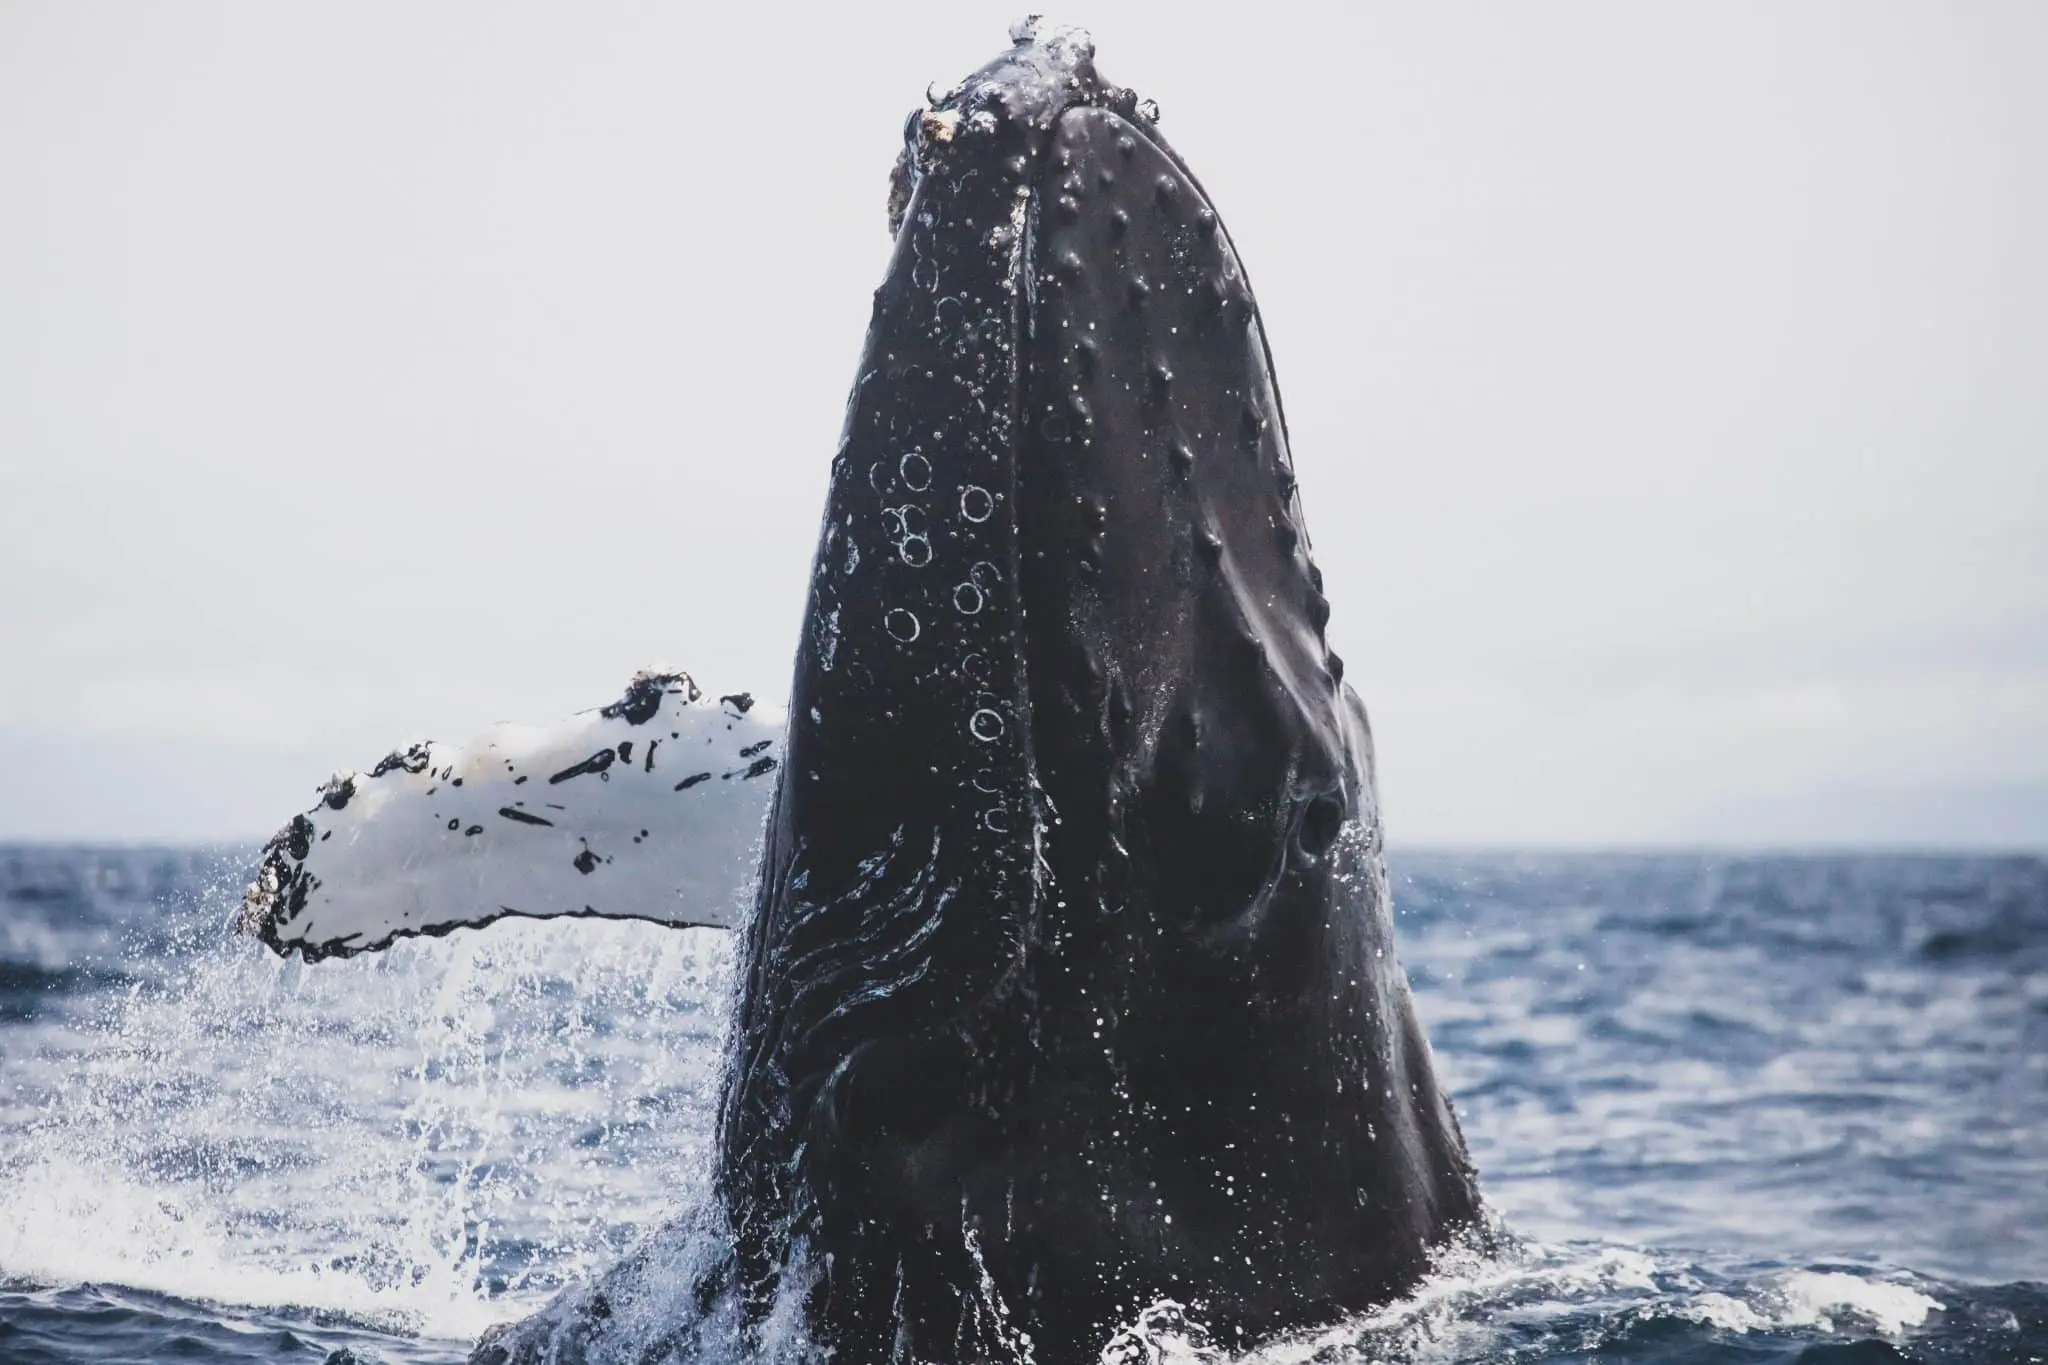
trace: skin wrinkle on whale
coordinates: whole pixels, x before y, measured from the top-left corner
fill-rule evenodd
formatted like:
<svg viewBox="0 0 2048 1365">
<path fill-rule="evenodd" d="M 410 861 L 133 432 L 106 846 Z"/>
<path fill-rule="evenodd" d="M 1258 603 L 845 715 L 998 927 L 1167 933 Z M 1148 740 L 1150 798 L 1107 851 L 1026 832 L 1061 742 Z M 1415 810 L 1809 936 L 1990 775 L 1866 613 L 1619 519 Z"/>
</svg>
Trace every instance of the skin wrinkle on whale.
<svg viewBox="0 0 2048 1365">
<path fill-rule="evenodd" d="M 1475 1178 L 1394 953 L 1370 728 L 1324 636 L 1329 606 L 1309 551 L 1268 344 L 1241 263 L 1206 194 L 1158 131 L 1156 106 L 1100 79 L 1085 33 L 1024 25 L 1012 50 L 912 115 L 888 202 L 896 240 L 836 449 L 784 731 L 773 717 L 774 751 L 709 769 L 647 749 L 648 793 L 744 794 L 710 809 L 748 854 L 765 812 L 753 914 L 671 919 L 744 930 L 710 1207 L 682 1294 L 673 1253 L 652 1245 L 477 1348 L 477 1362 L 691 1357 L 696 1334 L 729 1331 L 764 1351 L 786 1327 L 843 1361 L 1070 1361 L 1117 1349 L 1135 1318 L 1168 1302 L 1237 1341 L 1329 1320 L 1405 1292 L 1450 1239 L 1484 1231 Z M 383 945 L 353 867 L 321 853 L 338 817 L 361 839 L 398 823 L 358 793 L 300 816 L 272 843 L 244 923 L 277 950 L 337 955 Z M 555 876 L 583 878 L 627 866 L 588 826 L 634 824 L 606 804 L 635 736 L 579 720 L 546 734 L 554 792 L 600 796 L 563 817 Z M 415 745 L 374 775 L 428 810 L 462 765 L 454 751 Z M 679 830 L 663 805 L 645 868 L 676 857 L 680 832 L 716 863 L 710 824 Z M 516 773 L 460 778 L 534 820 Z M 629 725 L 648 704 L 694 710 L 639 684 L 600 718 Z M 460 866 L 462 845 L 429 825 L 420 865 Z M 496 917 L 473 896 L 465 918 L 395 932 L 435 932 Z M 560 914 L 632 914 L 619 899 Z"/>
</svg>

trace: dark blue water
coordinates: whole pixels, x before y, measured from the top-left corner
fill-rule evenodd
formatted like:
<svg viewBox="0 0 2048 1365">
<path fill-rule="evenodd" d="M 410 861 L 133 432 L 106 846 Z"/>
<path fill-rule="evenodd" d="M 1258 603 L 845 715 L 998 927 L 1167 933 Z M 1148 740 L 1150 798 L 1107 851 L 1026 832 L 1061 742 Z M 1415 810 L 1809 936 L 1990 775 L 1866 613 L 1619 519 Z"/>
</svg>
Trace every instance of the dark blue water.
<svg viewBox="0 0 2048 1365">
<path fill-rule="evenodd" d="M 1492 1205 L 1513 1237 L 1503 1253 L 1453 1254 L 1415 1296 L 1370 1315 L 1252 1353 L 1263 1362 L 2048 1362 L 2048 865 L 2038 858 L 1416 855 L 1393 859 L 1402 949 Z M 507 924 L 350 963 L 284 964 L 222 930 L 247 871 L 245 853 L 0 849 L 0 1361 L 457 1361 L 472 1338 L 651 1237 L 701 1197 L 731 956 L 718 931 L 667 931 L 639 924 Z M 1198 1332 L 1162 1314 L 1129 1337 L 1130 1359 L 1221 1360 Z"/>
</svg>

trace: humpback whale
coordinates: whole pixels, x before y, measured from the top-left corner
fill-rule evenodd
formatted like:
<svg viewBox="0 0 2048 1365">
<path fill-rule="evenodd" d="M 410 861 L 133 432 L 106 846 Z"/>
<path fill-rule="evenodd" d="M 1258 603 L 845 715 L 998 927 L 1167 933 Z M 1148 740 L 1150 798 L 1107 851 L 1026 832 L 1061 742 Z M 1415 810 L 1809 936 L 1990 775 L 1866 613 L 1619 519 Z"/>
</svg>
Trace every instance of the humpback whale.
<svg viewBox="0 0 2048 1365">
<path fill-rule="evenodd" d="M 1385 1299 L 1422 1275 L 1431 1245 L 1478 1213 L 1472 1173 L 1393 950 L 1369 728 L 1324 637 L 1329 608 L 1311 558 L 1271 362 L 1246 275 L 1208 196 L 1161 135 L 1153 108 L 1098 76 L 1084 34 L 1022 28 L 1014 47 L 909 119 L 901 222 L 835 458 L 792 690 L 784 762 L 745 942 L 717 1172 L 740 1293 L 765 1305 L 783 1275 L 804 1274 L 812 1331 L 853 1360 L 1092 1359 L 1118 1324 L 1161 1296 L 1197 1305 L 1212 1332 L 1255 1335 Z"/>
<path fill-rule="evenodd" d="M 1396 957 L 1368 718 L 1325 639 L 1330 609 L 1311 552 L 1266 338 L 1244 268 L 1208 195 L 1161 133 L 1156 107 L 1099 76 L 1085 32 L 1026 22 L 998 58 L 911 113 L 889 203 L 894 240 L 834 457 L 784 727 L 667 679 L 645 682 L 639 723 L 606 710 L 563 741 L 501 736 L 454 755 L 426 749 L 363 782 L 341 777 L 269 849 L 243 923 L 281 953 L 340 954 L 507 913 L 622 914 L 735 927 L 742 938 L 708 1223 L 717 1251 L 691 1299 L 732 1304 L 745 1333 L 797 1313 L 808 1338 L 842 1362 L 1089 1360 L 1150 1305 L 1177 1303 L 1225 1344 L 1331 1319 L 1408 1290 L 1448 1239 L 1481 1224 L 1476 1178 Z M 479 1347 L 480 1360 L 537 1359 L 601 1342 L 610 1310 L 598 1292 L 573 1330 L 515 1331 Z M 751 910 L 736 917 L 714 871 L 675 872 L 671 858 L 707 859 L 738 827 L 760 832 Z M 477 882 L 481 842 L 553 863 L 521 901 L 517 875 Z M 510 804 L 543 781 L 586 803 Z M 329 830 L 350 819 L 355 864 L 330 849 Z M 380 853 L 365 843 L 402 814 L 409 823 Z M 669 744 L 626 751 L 631 730 Z"/>
</svg>

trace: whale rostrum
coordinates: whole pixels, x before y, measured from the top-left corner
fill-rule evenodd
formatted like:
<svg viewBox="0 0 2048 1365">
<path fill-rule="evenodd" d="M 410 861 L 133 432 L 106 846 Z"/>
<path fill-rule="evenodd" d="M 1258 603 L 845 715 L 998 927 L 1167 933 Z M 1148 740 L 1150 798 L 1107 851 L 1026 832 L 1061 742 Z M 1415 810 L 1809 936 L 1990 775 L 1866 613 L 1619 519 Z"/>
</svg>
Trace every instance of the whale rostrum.
<svg viewBox="0 0 2048 1365">
<path fill-rule="evenodd" d="M 1409 1290 L 1448 1240 L 1484 1229 L 1474 1172 L 1395 953 L 1370 728 L 1326 636 L 1330 607 L 1315 567 L 1264 330 L 1244 268 L 1209 197 L 1162 135 L 1155 106 L 1100 76 L 1085 32 L 1026 23 L 997 59 L 911 113 L 888 200 L 895 248 L 879 290 L 831 473 L 783 729 L 746 710 L 713 748 L 771 739 L 772 778 L 721 768 L 711 806 L 685 807 L 667 772 L 623 826 L 602 803 L 627 798 L 623 755 L 578 818 L 642 832 L 655 866 L 689 853 L 725 870 L 628 882 L 596 912 L 735 926 L 741 941 L 703 1265 L 672 1311 L 682 1325 L 721 1302 L 743 1335 L 795 1321 L 838 1362 L 1094 1361 L 1130 1322 L 1166 1303 L 1227 1345 L 1334 1318 Z M 269 857 L 251 921 L 273 948 L 338 952 L 445 925 L 491 902 L 441 879 L 417 929 L 314 907 L 341 896 L 315 845 Z M 570 1359 L 601 1353 L 632 1265 L 535 1325 L 486 1342 L 479 1361 Z M 712 889 L 760 833 L 750 912 L 719 919 Z M 294 872 L 320 874 L 297 918 L 263 915 L 300 895 Z M 690 1330 L 680 1325 L 646 1358 L 690 1358 Z M 725 714 L 700 698 L 663 697 L 674 716 Z M 434 857 L 462 859 L 463 831 L 443 823 Z M 625 731 L 589 738 L 616 754 Z"/>
</svg>

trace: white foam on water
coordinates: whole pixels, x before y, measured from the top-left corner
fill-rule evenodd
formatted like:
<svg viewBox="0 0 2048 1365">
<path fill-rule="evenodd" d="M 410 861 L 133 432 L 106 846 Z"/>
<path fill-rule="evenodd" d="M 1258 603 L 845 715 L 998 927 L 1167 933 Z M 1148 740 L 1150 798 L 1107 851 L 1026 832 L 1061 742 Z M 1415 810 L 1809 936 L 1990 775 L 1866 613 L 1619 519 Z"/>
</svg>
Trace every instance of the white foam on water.
<svg viewBox="0 0 2048 1365">
<path fill-rule="evenodd" d="M 1329 1327 L 1288 1334 L 1241 1353 L 1212 1339 L 1197 1310 L 1163 1302 L 1150 1308 L 1113 1341 L 1102 1357 L 1103 1365 L 1179 1365 L 1231 1361 L 1254 1365 L 1315 1365 L 1382 1361 L 1419 1362 L 1486 1360 L 1503 1350 L 1509 1334 L 1581 1310 L 1588 1302 L 1651 1297 L 1659 1291 L 1652 1256 L 1631 1248 L 1579 1246 L 1549 1248 L 1513 1240 L 1496 1227 L 1497 1249 L 1457 1244 L 1439 1253 L 1435 1270 L 1409 1295 Z"/>
<path fill-rule="evenodd" d="M 1756 1334 L 1803 1329 L 1862 1338 L 1872 1333 L 1898 1340 L 1946 1305 L 1909 1285 L 1843 1271 L 1794 1270 L 1761 1278 L 1740 1296 L 1716 1290 L 1700 1292 L 1663 1310 L 1665 1315 L 1699 1323 L 1735 1334 Z"/>
<path fill-rule="evenodd" d="M 1752 1333 L 1767 1330 L 1774 1325 L 1771 1318 L 1742 1300 L 1720 1292 L 1705 1292 L 1688 1303 L 1675 1307 L 1668 1315 L 1734 1333 Z"/>
<path fill-rule="evenodd" d="M 112 1284 L 196 1301 L 262 1308 L 292 1308 L 328 1312 L 387 1333 L 466 1341 L 524 1306 L 512 1299 L 489 1300 L 479 1290 L 475 1257 L 461 1254 L 412 1259 L 413 1275 L 379 1288 L 353 1270 L 330 1268 L 314 1261 L 274 1264 L 248 1254 L 242 1238 L 208 1209 L 106 1171 L 55 1158 L 23 1168 L 0 1185 L 0 1265 L 13 1277 L 47 1285 Z"/>
<path fill-rule="evenodd" d="M 1857 1318 L 1871 1324 L 1883 1335 L 1896 1338 L 1904 1334 L 1907 1329 L 1922 1326 L 1931 1313 L 1943 1310 L 1944 1304 L 1908 1286 L 1841 1272 L 1796 1271 L 1786 1276 L 1777 1293 L 1785 1308 L 1779 1325 L 1815 1325 L 1826 1331 L 1836 1331 L 1838 1319 L 1849 1318 L 1848 1330 L 1858 1330 Z"/>
<path fill-rule="evenodd" d="M 1308 1365 L 1313 1361 L 1467 1361 L 1495 1356 L 1509 1333 L 1580 1309 L 1586 1301 L 1655 1294 L 1655 1261 L 1644 1252 L 1623 1246 L 1545 1246 L 1512 1240 L 1495 1227 L 1499 1249 L 1460 1243 L 1441 1252 L 1435 1271 L 1399 1300 L 1319 1331 L 1288 1335 L 1242 1357 L 1259 1365 Z"/>
<path fill-rule="evenodd" d="M 1176 1365 L 1180 1362 L 1238 1362 L 1242 1365 L 1361 1365 L 1384 1361 L 1407 1365 L 1491 1359 L 1558 1348 L 1577 1355 L 1590 1339 L 1645 1318 L 1677 1318 L 1736 1335 L 1795 1332 L 1866 1339 L 1873 1333 L 1897 1340 L 1919 1327 L 1944 1304 L 1906 1284 L 1844 1271 L 1793 1270 L 1758 1276 L 1736 1295 L 1702 1285 L 1697 1264 L 1674 1253 L 1592 1244 L 1544 1245 L 1501 1236 L 1496 1250 L 1456 1246 L 1440 1257 L 1437 1269 L 1406 1297 L 1327 1328 L 1292 1334 L 1239 1355 L 1212 1345 L 1198 1323 L 1139 1323 L 1117 1339 L 1118 1353 L 1105 1353 L 1102 1365 Z"/>
</svg>

